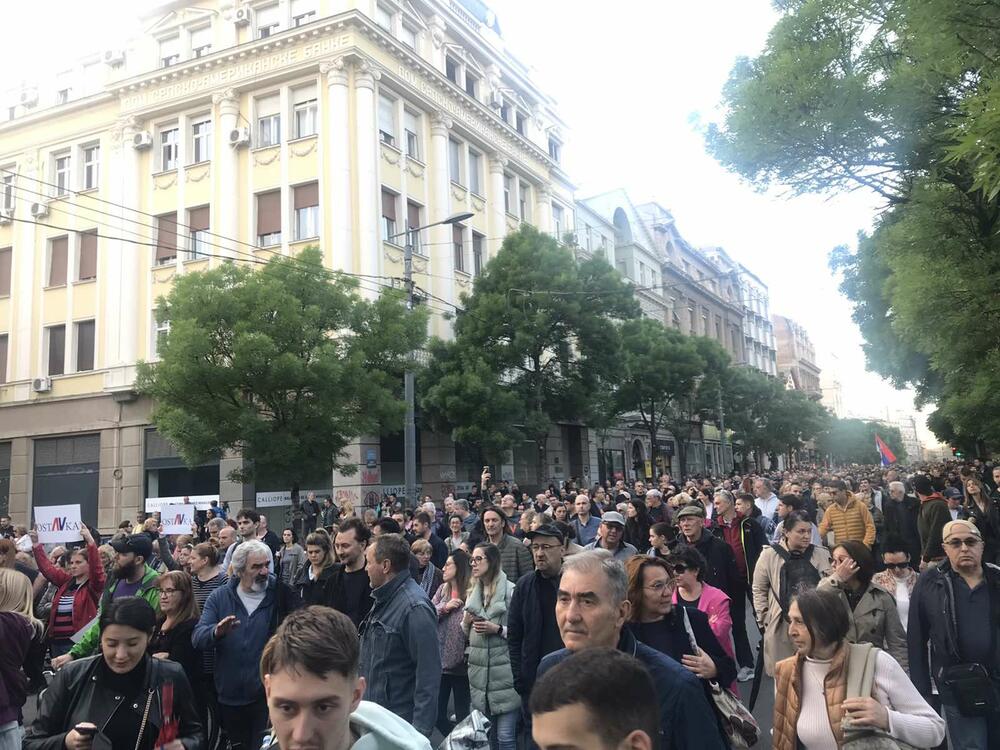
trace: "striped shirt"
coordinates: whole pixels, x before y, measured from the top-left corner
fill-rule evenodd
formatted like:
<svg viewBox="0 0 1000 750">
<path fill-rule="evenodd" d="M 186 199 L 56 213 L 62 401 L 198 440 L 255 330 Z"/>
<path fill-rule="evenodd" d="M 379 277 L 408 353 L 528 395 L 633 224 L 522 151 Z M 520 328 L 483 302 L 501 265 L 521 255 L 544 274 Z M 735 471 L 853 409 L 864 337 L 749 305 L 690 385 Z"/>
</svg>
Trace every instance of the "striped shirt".
<svg viewBox="0 0 1000 750">
<path fill-rule="evenodd" d="M 79 587 L 75 580 L 71 580 L 57 601 L 52 602 L 55 614 L 49 633 L 50 639 L 63 639 L 68 638 L 74 634 L 75 630 L 73 626 L 73 613 L 75 593 Z"/>
<path fill-rule="evenodd" d="M 205 581 L 200 580 L 197 575 L 192 576 L 192 585 L 194 597 L 198 604 L 200 611 L 204 609 L 205 604 L 211 593 L 228 582 L 228 577 L 222 571 L 218 575 Z M 203 653 L 203 670 L 206 675 L 214 674 L 215 660 L 215 652 L 211 649 L 206 649 Z"/>
</svg>

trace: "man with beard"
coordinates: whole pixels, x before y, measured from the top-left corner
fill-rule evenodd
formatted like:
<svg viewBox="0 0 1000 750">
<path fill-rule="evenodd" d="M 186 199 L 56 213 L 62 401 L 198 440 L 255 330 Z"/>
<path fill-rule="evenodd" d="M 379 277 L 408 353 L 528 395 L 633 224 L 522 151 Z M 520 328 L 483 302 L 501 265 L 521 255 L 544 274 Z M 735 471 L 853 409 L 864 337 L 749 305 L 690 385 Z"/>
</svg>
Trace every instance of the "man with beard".
<svg viewBox="0 0 1000 750">
<path fill-rule="evenodd" d="M 258 666 L 264 646 L 288 613 L 301 605 L 301 601 L 291 588 L 269 573 L 269 564 L 272 558 L 269 548 L 262 541 L 251 539 L 237 546 L 232 556 L 233 572 L 228 583 L 215 590 L 207 600 L 191 640 L 195 647 L 204 651 L 214 651 L 216 660 L 215 682 L 220 708 L 220 723 L 230 739 L 233 750 L 248 750 L 259 747 L 267 722 L 267 706 Z"/>
<path fill-rule="evenodd" d="M 159 590 L 157 584 L 158 573 L 146 563 L 152 555 L 152 541 L 147 534 L 134 534 L 129 536 L 116 539 L 110 543 L 116 553 L 113 575 L 109 579 L 100 602 L 99 611 L 101 611 L 114 599 L 127 596 L 138 596 L 144 599 L 157 611 L 159 602 Z M 56 670 L 72 660 L 97 654 L 100 641 L 100 630 L 96 619 L 90 626 L 76 645 L 66 654 L 52 660 L 52 665 Z"/>
</svg>

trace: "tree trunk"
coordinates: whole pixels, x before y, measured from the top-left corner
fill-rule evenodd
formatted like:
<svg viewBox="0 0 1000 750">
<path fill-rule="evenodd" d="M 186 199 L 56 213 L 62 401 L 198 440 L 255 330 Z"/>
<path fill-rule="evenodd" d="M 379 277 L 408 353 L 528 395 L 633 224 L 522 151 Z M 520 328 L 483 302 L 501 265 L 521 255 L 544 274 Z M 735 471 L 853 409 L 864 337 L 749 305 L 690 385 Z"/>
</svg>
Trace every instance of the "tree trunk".
<svg viewBox="0 0 1000 750">
<path fill-rule="evenodd" d="M 651 479 L 655 482 L 657 478 L 657 466 L 658 450 L 657 441 L 658 431 L 652 427 L 648 430 L 651 443 L 651 448 L 650 452 L 651 460 L 651 471 L 652 475 Z"/>
<path fill-rule="evenodd" d="M 687 474 L 687 441 L 676 434 L 674 435 L 676 446 L 676 452 L 678 460 L 680 473 L 680 480 L 681 482 L 685 481 Z"/>
<path fill-rule="evenodd" d="M 537 455 L 536 479 L 537 483 L 536 492 L 544 491 L 547 486 L 547 478 L 546 474 L 547 468 L 547 442 L 548 432 L 543 435 L 535 435 Z"/>
</svg>

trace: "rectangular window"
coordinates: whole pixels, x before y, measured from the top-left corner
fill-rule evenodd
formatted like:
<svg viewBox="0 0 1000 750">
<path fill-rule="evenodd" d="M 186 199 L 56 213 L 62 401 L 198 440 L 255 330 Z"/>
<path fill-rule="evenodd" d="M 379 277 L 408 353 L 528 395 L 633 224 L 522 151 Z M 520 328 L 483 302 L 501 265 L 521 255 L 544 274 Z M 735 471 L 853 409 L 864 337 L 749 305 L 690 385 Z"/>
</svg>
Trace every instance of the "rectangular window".
<svg viewBox="0 0 1000 750">
<path fill-rule="evenodd" d="M 11 285 L 12 254 L 12 248 L 9 247 L 5 248 L 0 248 L 0 297 L 5 297 L 10 295 Z"/>
<path fill-rule="evenodd" d="M 528 185 L 524 183 L 519 183 L 519 218 L 523 221 L 529 221 L 529 213 L 528 206 L 530 198 L 530 189 Z"/>
<path fill-rule="evenodd" d="M 462 179 L 462 166 L 461 162 L 462 144 L 452 139 L 449 139 L 448 147 L 449 149 L 449 163 L 450 177 L 451 181 L 459 185 L 463 184 Z"/>
<path fill-rule="evenodd" d="M 70 185 L 70 177 L 71 159 L 69 154 L 55 157 L 54 179 L 56 196 L 63 196 L 67 195 Z"/>
<path fill-rule="evenodd" d="M 484 248 L 485 237 L 473 231 L 472 236 L 473 275 L 478 276 L 483 272 Z"/>
<path fill-rule="evenodd" d="M 404 110 L 404 125 L 406 141 L 406 153 L 408 157 L 420 160 L 420 140 L 419 136 L 420 130 L 420 120 L 418 115 L 409 110 Z"/>
<path fill-rule="evenodd" d="M 90 371 L 94 369 L 95 353 L 95 336 L 96 332 L 94 320 L 75 322 L 76 372 Z"/>
<path fill-rule="evenodd" d="M 392 98 L 380 93 L 378 105 L 378 125 L 381 141 L 389 145 L 396 146 L 396 130 L 395 117 L 396 101 Z"/>
<path fill-rule="evenodd" d="M 169 213 L 157 217 L 157 243 L 154 261 L 155 265 L 163 265 L 175 260 L 177 253 L 177 213 Z"/>
<path fill-rule="evenodd" d="M 170 330 L 170 320 L 159 321 L 157 318 L 157 312 L 153 310 L 152 327 L 152 342 L 153 350 L 152 355 L 155 359 L 162 350 L 163 345 Z"/>
<path fill-rule="evenodd" d="M 200 58 L 210 54 L 212 47 L 212 30 L 211 26 L 206 26 L 190 31 L 190 44 L 193 58 Z"/>
<path fill-rule="evenodd" d="M 512 205 L 512 200 L 513 180 L 510 175 L 504 174 L 503 178 L 504 200 L 504 205 L 505 211 L 509 214 L 511 213 Z"/>
<path fill-rule="evenodd" d="M 178 129 L 175 127 L 161 130 L 160 136 L 161 144 L 161 171 L 176 170 L 179 156 L 179 146 Z"/>
<path fill-rule="evenodd" d="M 193 163 L 198 163 L 211 161 L 212 128 L 212 122 L 209 118 L 201 121 L 195 122 L 192 126 L 192 149 Z"/>
<path fill-rule="evenodd" d="M 98 187 L 99 179 L 100 148 L 98 145 L 84 147 L 83 152 L 83 190 L 93 189 Z"/>
<path fill-rule="evenodd" d="M 208 235 L 210 226 L 210 208 L 206 206 L 188 210 L 188 223 L 189 241 L 186 260 L 195 260 L 208 257 L 210 250 L 209 239 Z"/>
<path fill-rule="evenodd" d="M 97 255 L 98 239 L 96 231 L 91 232 L 84 232 L 79 235 L 79 259 L 77 271 L 77 280 L 82 281 L 91 280 L 97 278 Z"/>
<path fill-rule="evenodd" d="M 376 4 L 375 19 L 376 23 L 384 29 L 391 32 L 392 28 L 393 14 L 391 10 L 381 4 Z"/>
<path fill-rule="evenodd" d="M 510 123 L 511 111 L 511 107 L 506 101 L 502 101 L 500 107 L 500 118 L 506 122 Z"/>
<path fill-rule="evenodd" d="M 408 47 L 413 50 L 415 50 L 417 45 L 417 31 L 408 24 L 404 22 L 401 28 L 401 41 Z"/>
<path fill-rule="evenodd" d="M 522 135 L 526 134 L 527 121 L 527 117 L 522 112 L 518 111 L 515 116 L 515 127 L 517 132 Z"/>
<path fill-rule="evenodd" d="M 292 26 L 297 28 L 315 20 L 316 16 L 315 0 L 292 0 L 291 9 Z"/>
<path fill-rule="evenodd" d="M 551 136 L 548 137 L 548 152 L 551 159 L 556 162 L 559 163 L 561 159 L 561 146 L 560 142 Z"/>
<path fill-rule="evenodd" d="M 275 4 L 259 8 L 256 10 L 256 36 L 258 39 L 270 37 L 280 29 L 280 23 L 279 6 L 276 2 Z"/>
<path fill-rule="evenodd" d="M 397 233 L 396 210 L 397 196 L 384 188 L 381 192 L 382 216 L 382 232 L 383 240 L 389 242 L 396 244 L 403 244 L 399 241 L 403 238 L 395 237 Z"/>
<path fill-rule="evenodd" d="M 407 239 L 412 245 L 413 252 L 417 254 L 421 254 L 421 249 L 419 232 L 413 231 L 421 226 L 421 208 L 418 204 L 411 202 L 407 202 L 407 225 L 406 229 L 408 233 Z"/>
<path fill-rule="evenodd" d="M 15 175 L 4 172 L 2 178 L 2 208 L 7 211 L 13 211 L 15 206 L 15 196 L 14 189 Z"/>
<path fill-rule="evenodd" d="M 477 93 L 479 80 L 478 77 L 466 70 L 465 79 L 465 90 L 468 95 L 474 98 L 477 98 Z"/>
<path fill-rule="evenodd" d="M 49 247 L 49 265 L 47 281 L 47 286 L 52 287 L 62 286 L 66 284 L 67 278 L 68 237 L 59 237 L 50 240 Z"/>
<path fill-rule="evenodd" d="M 459 63 L 450 57 L 446 57 L 446 78 L 457 85 L 459 81 Z"/>
<path fill-rule="evenodd" d="M 564 211 L 563 207 L 554 203 L 552 205 L 552 222 L 555 238 L 561 241 L 564 229 Z"/>
<path fill-rule="evenodd" d="M 318 228 L 319 205 L 318 196 L 318 183 L 310 183 L 305 185 L 298 186 L 293 188 L 293 205 L 295 217 L 295 241 L 317 237 L 319 233 Z"/>
<path fill-rule="evenodd" d="M 464 228 L 460 225 L 454 224 L 453 229 L 454 268 L 458 271 L 465 271 L 464 246 Z"/>
<path fill-rule="evenodd" d="M 469 187 L 472 192 L 478 195 L 483 195 L 481 178 L 482 166 L 482 155 L 470 149 L 468 153 L 469 169 Z"/>
<path fill-rule="evenodd" d="M 7 378 L 8 344 L 8 334 L 0 334 L 0 384 L 7 383 Z"/>
<path fill-rule="evenodd" d="M 318 131 L 317 116 L 317 100 L 315 86 L 312 85 L 293 91 L 294 109 L 294 138 L 302 138 L 315 135 Z"/>
<path fill-rule="evenodd" d="M 45 331 L 47 355 L 47 365 L 46 372 L 48 376 L 60 375 L 64 374 L 65 368 L 65 325 L 48 326 Z"/>
<path fill-rule="evenodd" d="M 69 88 L 58 89 L 56 96 L 56 104 L 64 104 L 69 101 L 71 89 Z"/>
<path fill-rule="evenodd" d="M 277 95 L 260 98 L 256 102 L 256 110 L 258 127 L 257 132 L 257 147 L 263 147 L 275 146 L 281 142 L 281 132 L 280 99 Z"/>
<path fill-rule="evenodd" d="M 178 35 L 165 39 L 159 41 L 159 56 L 161 67 L 165 68 L 177 64 L 180 59 L 180 46 Z"/>
<path fill-rule="evenodd" d="M 272 247 L 280 244 L 282 240 L 282 217 L 280 191 L 257 194 L 257 226 L 258 244 L 262 247 Z"/>
</svg>

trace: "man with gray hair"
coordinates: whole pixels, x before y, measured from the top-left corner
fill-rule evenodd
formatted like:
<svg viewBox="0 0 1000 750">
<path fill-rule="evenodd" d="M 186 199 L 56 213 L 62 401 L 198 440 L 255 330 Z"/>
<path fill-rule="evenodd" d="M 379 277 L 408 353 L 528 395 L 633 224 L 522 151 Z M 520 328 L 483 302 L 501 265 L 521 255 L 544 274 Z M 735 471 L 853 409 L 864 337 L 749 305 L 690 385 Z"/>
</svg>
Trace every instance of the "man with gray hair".
<svg viewBox="0 0 1000 750">
<path fill-rule="evenodd" d="M 909 559 L 913 568 L 917 569 L 920 563 L 921 545 L 918 525 L 919 501 L 915 496 L 907 495 L 904 482 L 899 481 L 893 481 L 888 484 L 889 498 L 884 500 L 882 508 L 885 534 L 887 538 L 893 537 L 901 544 L 909 555 Z"/>
<path fill-rule="evenodd" d="M 474 513 L 470 511 L 468 500 L 464 499 L 459 499 L 454 501 L 454 514 L 459 516 L 462 519 L 463 531 L 473 533 L 480 518 Z"/>
<path fill-rule="evenodd" d="M 669 508 L 662 503 L 662 494 L 660 490 L 653 488 L 645 492 L 645 502 L 648 513 L 652 523 L 656 523 L 665 521 L 669 523 L 670 519 Z"/>
<path fill-rule="evenodd" d="M 645 666 L 655 684 L 660 716 L 660 736 L 656 745 L 665 750 L 694 748 L 713 750 L 727 747 L 702 684 L 696 676 L 670 657 L 639 642 L 624 625 L 630 620 L 631 604 L 627 596 L 629 583 L 624 565 L 605 550 L 594 549 L 581 552 L 565 559 L 557 594 L 555 614 L 561 637 L 566 647 L 543 658 L 538 669 L 538 678 L 574 653 L 594 648 L 615 648 L 637 658 Z"/>
<path fill-rule="evenodd" d="M 301 606 L 301 601 L 291 588 L 269 573 L 270 549 L 260 540 L 247 540 L 236 547 L 232 555 L 233 573 L 228 583 L 218 588 L 208 597 L 192 636 L 193 645 L 203 651 L 214 651 L 216 662 L 214 678 L 220 706 L 220 722 L 228 735 L 234 750 L 250 750 L 260 747 L 267 720 L 267 707 L 258 666 L 265 644 L 289 612 Z"/>
</svg>

